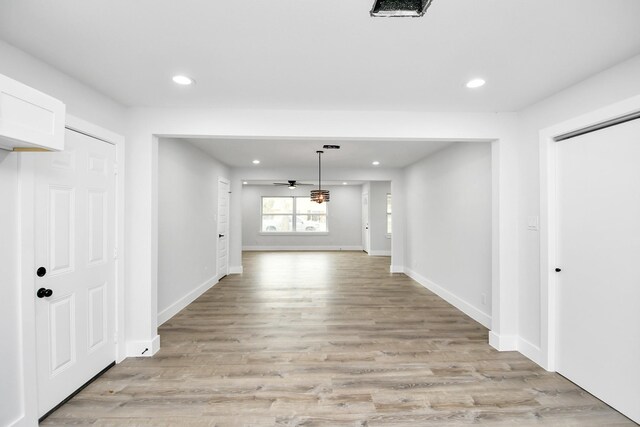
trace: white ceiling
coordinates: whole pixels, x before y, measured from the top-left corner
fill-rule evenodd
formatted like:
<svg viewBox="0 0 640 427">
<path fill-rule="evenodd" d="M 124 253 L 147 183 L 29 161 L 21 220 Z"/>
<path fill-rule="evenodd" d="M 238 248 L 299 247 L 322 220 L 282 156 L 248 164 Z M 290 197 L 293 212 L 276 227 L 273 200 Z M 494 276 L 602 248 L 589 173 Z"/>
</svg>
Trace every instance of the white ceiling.
<svg viewBox="0 0 640 427">
<path fill-rule="evenodd" d="M 514 111 L 550 95 L 593 74 L 640 53 L 640 0 L 435 0 L 424 18 L 369 18 L 372 0 L 178 0 L 1 0 L 0 5 L 0 37 L 127 105 L 244 108 L 360 109 L 454 111 Z M 198 80 L 194 87 L 178 87 L 171 82 L 171 76 L 180 72 Z M 489 83 L 483 88 L 472 92 L 464 87 L 465 81 L 480 75 Z"/>
<path fill-rule="evenodd" d="M 352 139 L 348 140 L 278 139 L 218 139 L 205 138 L 201 139 L 184 139 L 231 167 L 263 168 L 264 169 L 275 168 L 318 167 L 318 157 L 315 151 L 323 149 L 322 162 L 323 168 L 374 168 L 372 161 L 380 161 L 378 168 L 401 168 L 411 164 L 453 143 L 444 141 L 394 140 L 362 140 Z M 323 150 L 324 144 L 334 144 L 342 146 L 339 150 Z M 261 160 L 259 165 L 251 164 L 254 159 Z"/>
</svg>

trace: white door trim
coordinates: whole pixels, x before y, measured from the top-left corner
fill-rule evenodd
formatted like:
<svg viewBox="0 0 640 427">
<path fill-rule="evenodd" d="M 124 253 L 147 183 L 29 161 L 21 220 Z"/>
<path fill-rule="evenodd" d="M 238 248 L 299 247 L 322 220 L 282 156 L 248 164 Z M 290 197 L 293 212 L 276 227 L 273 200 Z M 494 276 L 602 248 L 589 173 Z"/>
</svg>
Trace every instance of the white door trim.
<svg viewBox="0 0 640 427">
<path fill-rule="evenodd" d="M 556 274 L 554 270 L 557 256 L 557 206 L 556 201 L 557 193 L 556 189 L 557 179 L 557 147 L 554 138 L 567 133 L 582 129 L 635 112 L 640 110 L 640 96 L 636 96 L 541 130 L 540 135 L 540 269 L 541 323 L 541 334 L 542 366 L 549 371 L 556 371 L 557 307 L 557 289 Z"/>
<path fill-rule="evenodd" d="M 24 411 L 23 416 L 13 425 L 36 425 L 38 416 L 37 387 L 37 377 L 35 317 L 35 300 L 34 296 L 35 282 L 34 272 L 36 267 L 34 249 L 35 234 L 34 229 L 34 187 L 35 179 L 33 159 L 18 153 L 19 209 L 19 230 L 20 276 L 22 324 L 21 323 L 22 348 L 18 349 L 22 363 L 23 393 Z M 71 115 L 67 115 L 65 125 L 67 129 L 73 130 L 109 143 L 116 147 L 117 176 L 116 185 L 116 245 L 118 252 L 116 262 L 116 282 L 115 286 L 116 296 L 116 363 L 120 362 L 125 358 L 124 293 L 124 166 L 125 137 Z"/>
</svg>

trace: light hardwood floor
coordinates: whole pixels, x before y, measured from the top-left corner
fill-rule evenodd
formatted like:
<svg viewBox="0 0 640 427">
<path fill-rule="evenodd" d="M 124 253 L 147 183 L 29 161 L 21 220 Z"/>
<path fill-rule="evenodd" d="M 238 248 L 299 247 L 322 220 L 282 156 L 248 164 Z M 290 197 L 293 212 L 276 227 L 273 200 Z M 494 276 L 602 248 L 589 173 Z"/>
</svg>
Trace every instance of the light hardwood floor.
<svg viewBox="0 0 640 427">
<path fill-rule="evenodd" d="M 474 424 L 504 426 L 621 426 L 633 423 L 558 374 L 548 373 L 517 352 L 497 352 L 488 345 L 486 329 L 404 275 L 388 273 L 389 257 L 371 257 L 359 252 L 300 252 L 260 253 L 244 253 L 245 274 L 229 276 L 160 328 L 162 350 L 152 358 L 129 359 L 117 365 L 44 421 L 43 425 L 152 426 L 454 426 Z"/>
</svg>

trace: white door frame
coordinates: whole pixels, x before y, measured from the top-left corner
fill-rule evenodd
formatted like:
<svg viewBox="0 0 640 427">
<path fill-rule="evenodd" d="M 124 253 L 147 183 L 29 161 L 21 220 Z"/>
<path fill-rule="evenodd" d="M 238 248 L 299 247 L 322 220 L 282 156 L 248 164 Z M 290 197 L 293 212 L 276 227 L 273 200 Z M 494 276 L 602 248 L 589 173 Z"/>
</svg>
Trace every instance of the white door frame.
<svg viewBox="0 0 640 427">
<path fill-rule="evenodd" d="M 557 252 L 557 156 L 557 144 L 554 139 L 561 135 L 611 120 L 640 110 L 640 95 L 625 100 L 544 129 L 540 133 L 540 226 L 541 232 L 540 239 L 540 285 L 541 307 L 541 334 L 542 366 L 549 371 L 556 371 L 557 307 L 557 273 L 553 270 L 556 266 Z"/>
<path fill-rule="evenodd" d="M 19 153 L 18 164 L 19 186 L 19 197 L 20 287 L 21 291 L 20 298 L 22 317 L 21 331 L 22 347 L 17 350 L 22 361 L 23 395 L 24 409 L 23 417 L 14 425 L 36 425 L 38 417 L 37 384 L 35 313 L 35 279 L 34 272 L 36 268 L 34 245 L 35 240 L 34 217 L 35 178 L 34 159 Z M 125 354 L 124 269 L 124 203 L 125 199 L 124 186 L 125 137 L 71 115 L 66 115 L 65 128 L 72 130 L 114 145 L 116 149 L 116 165 L 117 177 L 115 189 L 116 193 L 116 228 L 115 245 L 117 252 L 115 282 L 115 300 L 116 362 L 119 363 L 125 358 Z"/>
</svg>

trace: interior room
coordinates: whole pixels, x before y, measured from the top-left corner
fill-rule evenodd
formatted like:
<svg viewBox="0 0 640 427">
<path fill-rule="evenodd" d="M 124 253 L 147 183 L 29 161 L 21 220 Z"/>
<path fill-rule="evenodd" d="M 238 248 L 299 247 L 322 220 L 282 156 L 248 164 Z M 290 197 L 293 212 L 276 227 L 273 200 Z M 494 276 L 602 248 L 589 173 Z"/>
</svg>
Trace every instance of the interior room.
<svg viewBox="0 0 640 427">
<path fill-rule="evenodd" d="M 640 143 L 640 4 L 636 0 L 539 2 L 496 0 L 306 2 L 135 1 L 7 0 L 0 3 L 0 249 L 0 398 L 0 425 L 333 426 L 511 425 L 624 426 L 640 423 L 640 286 L 640 225 Z"/>
</svg>

